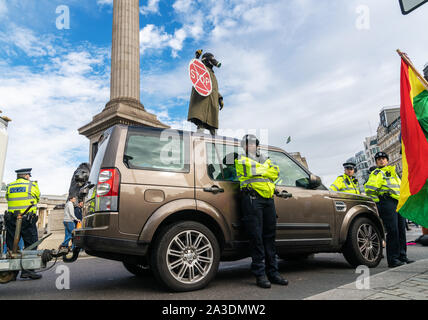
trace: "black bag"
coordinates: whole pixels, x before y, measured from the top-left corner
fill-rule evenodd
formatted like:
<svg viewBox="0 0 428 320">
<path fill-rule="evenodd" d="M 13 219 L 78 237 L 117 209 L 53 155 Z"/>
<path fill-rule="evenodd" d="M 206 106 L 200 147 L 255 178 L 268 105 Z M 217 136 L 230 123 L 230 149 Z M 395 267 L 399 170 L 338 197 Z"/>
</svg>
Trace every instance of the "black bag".
<svg viewBox="0 0 428 320">
<path fill-rule="evenodd" d="M 428 246 L 428 235 L 423 235 L 421 236 L 415 240 L 415 242 L 420 244 L 424 246 Z"/>
</svg>

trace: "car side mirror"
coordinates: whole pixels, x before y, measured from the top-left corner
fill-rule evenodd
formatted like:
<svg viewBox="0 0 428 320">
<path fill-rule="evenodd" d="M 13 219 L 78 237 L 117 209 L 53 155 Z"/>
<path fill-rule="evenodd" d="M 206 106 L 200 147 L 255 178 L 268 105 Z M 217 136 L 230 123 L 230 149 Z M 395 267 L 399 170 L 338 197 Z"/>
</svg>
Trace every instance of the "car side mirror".
<svg viewBox="0 0 428 320">
<path fill-rule="evenodd" d="M 309 180 L 309 184 L 308 188 L 311 189 L 315 189 L 322 185 L 321 178 L 318 176 L 311 174 Z"/>
<path fill-rule="evenodd" d="M 428 0 L 399 0 L 400 5 L 403 16 L 411 12 L 419 7 L 424 4 L 428 2 Z"/>
</svg>

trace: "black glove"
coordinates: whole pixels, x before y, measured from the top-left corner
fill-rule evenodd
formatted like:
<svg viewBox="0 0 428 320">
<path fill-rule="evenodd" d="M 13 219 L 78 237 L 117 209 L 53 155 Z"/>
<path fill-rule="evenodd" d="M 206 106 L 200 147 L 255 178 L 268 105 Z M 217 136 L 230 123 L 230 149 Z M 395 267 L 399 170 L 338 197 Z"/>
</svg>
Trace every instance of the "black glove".
<svg viewBox="0 0 428 320">
<path fill-rule="evenodd" d="M 219 97 L 219 100 L 220 110 L 222 110 L 224 106 L 223 97 Z"/>
</svg>

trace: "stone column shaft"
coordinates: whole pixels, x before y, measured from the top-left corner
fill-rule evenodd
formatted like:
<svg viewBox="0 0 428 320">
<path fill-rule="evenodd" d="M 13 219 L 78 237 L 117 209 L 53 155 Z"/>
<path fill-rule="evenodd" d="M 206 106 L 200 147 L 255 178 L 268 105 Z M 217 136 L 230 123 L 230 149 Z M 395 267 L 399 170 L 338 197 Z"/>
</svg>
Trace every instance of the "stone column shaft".
<svg viewBox="0 0 428 320">
<path fill-rule="evenodd" d="M 110 100 L 123 98 L 134 99 L 140 102 L 140 61 L 139 26 L 139 0 L 114 0 L 113 21 L 112 53 L 111 72 L 111 93 Z"/>
</svg>

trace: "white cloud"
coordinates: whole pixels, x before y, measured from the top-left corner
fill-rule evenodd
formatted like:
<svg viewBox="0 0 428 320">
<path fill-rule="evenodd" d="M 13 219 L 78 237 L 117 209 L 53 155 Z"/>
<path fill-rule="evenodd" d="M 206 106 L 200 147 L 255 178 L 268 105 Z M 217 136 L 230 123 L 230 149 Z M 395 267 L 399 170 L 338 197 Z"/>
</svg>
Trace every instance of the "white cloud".
<svg viewBox="0 0 428 320">
<path fill-rule="evenodd" d="M 88 160 L 88 142 L 86 138 L 78 134 L 77 129 L 91 120 L 92 116 L 100 111 L 108 100 L 109 92 L 109 79 L 105 50 L 90 48 L 85 51 L 77 51 L 53 58 L 41 66 L 44 72 L 36 71 L 23 67 L 0 67 L 0 93 L 3 112 L 13 119 L 9 126 L 9 141 L 4 181 L 12 181 L 15 177 L 14 170 L 24 167 L 33 167 L 33 179 L 39 181 L 42 194 L 63 194 L 67 192 L 72 173 L 80 162 Z M 93 71 L 99 67 L 103 69 L 100 73 Z"/>
<path fill-rule="evenodd" d="M 147 5 L 143 5 L 140 9 L 141 14 L 146 15 L 150 14 L 159 13 L 159 0 L 148 0 L 148 1 Z"/>
<path fill-rule="evenodd" d="M 103 6 L 103 5 L 107 5 L 112 6 L 113 4 L 113 0 L 97 0 L 97 4 Z"/>
<path fill-rule="evenodd" d="M 141 52 L 143 53 L 148 50 L 161 50 L 165 48 L 172 48 L 172 57 L 177 57 L 177 52 L 182 50 L 184 40 L 185 40 L 187 35 L 185 29 L 179 29 L 175 30 L 174 34 L 170 34 L 164 31 L 164 27 L 158 27 L 152 24 L 147 24 L 140 32 L 140 42 Z"/>
<path fill-rule="evenodd" d="M 7 7 L 6 2 L 5 0 L 0 0 L 0 17 L 3 17 L 8 11 Z"/>
<path fill-rule="evenodd" d="M 176 0 L 172 6 L 175 11 L 182 13 L 188 13 L 190 8 L 193 3 L 193 0 Z"/>
<path fill-rule="evenodd" d="M 36 35 L 33 31 L 27 28 L 16 26 L 12 24 L 6 31 L 0 33 L 0 41 L 3 45 L 1 50 L 7 50 L 11 54 L 16 54 L 16 48 L 24 51 L 27 56 L 32 57 L 51 56 L 55 55 L 56 51 L 53 44 L 53 38 L 50 36 L 40 36 Z"/>
</svg>

